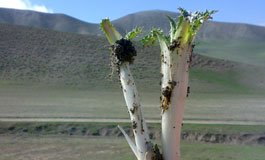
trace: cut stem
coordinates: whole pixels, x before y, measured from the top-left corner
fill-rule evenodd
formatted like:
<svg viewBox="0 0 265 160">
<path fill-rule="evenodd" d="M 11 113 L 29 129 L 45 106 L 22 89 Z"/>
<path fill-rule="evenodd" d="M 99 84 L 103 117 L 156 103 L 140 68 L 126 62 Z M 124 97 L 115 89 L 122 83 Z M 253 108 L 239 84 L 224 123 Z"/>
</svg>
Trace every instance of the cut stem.
<svg viewBox="0 0 265 160">
<path fill-rule="evenodd" d="M 189 74 L 189 65 L 188 60 L 191 55 L 191 51 L 190 53 L 187 48 L 183 53 L 175 57 L 173 55 L 171 58 L 171 71 L 170 78 L 162 78 L 163 84 L 169 83 L 171 84 L 167 86 L 172 88 L 171 93 L 170 102 L 167 107 L 162 114 L 162 145 L 163 155 L 165 160 L 180 159 L 180 147 L 181 133 L 182 121 L 184 113 L 186 102 Z M 177 54 L 175 51 L 170 54 Z M 175 63 L 174 64 L 175 58 L 177 58 Z M 169 81 L 166 79 L 170 79 Z"/>
<path fill-rule="evenodd" d="M 120 79 L 123 90 L 125 101 L 127 105 L 131 120 L 133 128 L 133 131 L 138 152 L 138 160 L 144 160 L 146 152 L 152 149 L 152 145 L 149 138 L 148 131 L 143 114 L 142 110 L 141 109 L 140 99 L 135 84 L 133 77 L 130 70 L 129 64 L 130 63 L 126 62 L 120 66 Z"/>
<path fill-rule="evenodd" d="M 122 128 L 120 128 L 125 137 L 136 156 L 138 160 L 145 160 L 146 155 L 148 151 L 152 150 L 152 144 L 149 137 L 147 128 L 141 107 L 139 95 L 130 69 L 130 64 L 134 61 L 133 57 L 136 56 L 136 51 L 131 42 L 130 39 L 136 37 L 136 33 L 137 34 L 141 33 L 141 29 L 136 29 L 128 33 L 125 37 L 127 38 L 122 38 L 120 35 L 112 25 L 108 19 L 102 20 L 101 26 L 107 37 L 109 41 L 112 46 L 112 57 L 113 61 L 116 65 L 119 73 L 119 77 L 123 93 L 127 107 L 129 112 L 136 144 L 134 145 L 133 143 L 127 135 Z"/>
</svg>

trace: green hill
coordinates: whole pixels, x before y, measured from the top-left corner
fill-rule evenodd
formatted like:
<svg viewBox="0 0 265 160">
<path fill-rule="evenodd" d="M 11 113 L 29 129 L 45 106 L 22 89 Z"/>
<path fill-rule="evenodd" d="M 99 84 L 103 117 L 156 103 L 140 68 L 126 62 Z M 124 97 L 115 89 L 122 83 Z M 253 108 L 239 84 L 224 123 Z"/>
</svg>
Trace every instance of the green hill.
<svg viewBox="0 0 265 160">
<path fill-rule="evenodd" d="M 109 65 L 109 45 L 106 39 L 101 37 L 60 32 L 21 26 L 4 24 L 0 24 L 0 85 L 13 85 L 15 84 L 30 85 L 34 84 L 48 86 L 65 86 L 87 88 L 98 88 L 103 89 L 106 87 L 109 89 L 119 90 L 119 85 L 115 75 L 112 82 L 108 76 L 111 71 Z M 262 69 L 257 67 L 221 60 L 213 59 L 195 54 L 193 59 L 191 75 L 191 85 L 194 92 L 247 92 L 253 89 L 261 88 L 265 88 L 263 83 L 265 78 L 265 75 L 258 75 Z M 133 66 L 133 70 L 137 84 L 142 89 L 148 91 L 159 89 L 160 72 L 160 51 L 158 47 L 142 48 L 140 44 L 136 43 L 138 47 L 138 55 Z M 246 75 L 258 77 L 255 79 L 242 80 Z"/>
<path fill-rule="evenodd" d="M 265 27 L 256 26 L 254 25 L 234 23 L 227 23 L 208 21 L 202 28 L 198 34 L 197 39 L 198 44 L 196 50 L 197 53 L 210 57 L 228 60 L 252 65 L 265 66 Z M 29 26 L 66 32 L 102 36 L 103 34 L 100 30 L 98 24 L 93 24 L 81 21 L 72 17 L 62 14 L 49 14 L 30 11 L 0 8 L 0 22 L 2 23 Z M 175 18 L 179 17 L 177 13 L 159 10 L 153 10 L 149 11 L 146 11 L 130 14 L 113 21 L 114 26 L 123 34 L 124 34 L 137 26 L 140 27 L 144 27 L 143 33 L 147 33 L 152 27 L 160 28 L 167 33 L 169 29 L 169 24 L 165 14 Z"/>
<path fill-rule="evenodd" d="M 98 24 L 95 24 L 84 22 L 64 14 L 50 14 L 37 12 L 33 11 L 12 9 L 0 8 L 0 22 L 8 24 L 13 24 L 20 25 L 29 26 L 60 31 L 94 35 L 103 35 L 100 29 Z M 265 27 L 256 26 L 254 25 L 234 23 L 228 23 L 209 21 L 203 27 L 200 31 L 197 37 L 199 41 L 212 41 L 229 40 L 260 41 L 265 42 Z M 144 27 L 143 31 L 145 33 L 154 27 L 162 29 L 166 34 L 170 28 L 167 18 L 166 19 L 165 14 L 177 19 L 179 15 L 178 13 L 160 10 L 152 10 L 150 11 L 145 11 L 127 15 L 118 19 L 113 21 L 113 23 L 122 34 L 124 34 L 129 31 L 136 27 Z"/>
</svg>

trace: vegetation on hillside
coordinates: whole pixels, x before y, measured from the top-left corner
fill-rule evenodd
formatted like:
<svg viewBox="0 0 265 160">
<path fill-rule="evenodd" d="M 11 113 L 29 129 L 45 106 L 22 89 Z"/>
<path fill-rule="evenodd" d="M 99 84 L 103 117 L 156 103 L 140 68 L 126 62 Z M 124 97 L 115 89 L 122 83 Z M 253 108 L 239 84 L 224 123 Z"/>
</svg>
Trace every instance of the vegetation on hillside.
<svg viewBox="0 0 265 160">
<path fill-rule="evenodd" d="M 2 23 L 29 26 L 60 31 L 76 33 L 94 35 L 99 35 L 103 36 L 103 32 L 100 31 L 99 24 L 95 24 L 84 22 L 64 14 L 50 14 L 31 11 L 20 10 L 14 9 L 0 8 L 0 22 Z M 203 41 L 233 40 L 256 41 L 265 41 L 265 28 L 258 26 L 246 24 L 233 23 L 213 22 L 211 21 L 206 23 L 198 34 L 198 40 Z M 170 26 L 167 22 L 165 15 L 167 15 L 173 18 L 178 18 L 179 13 L 172 12 L 160 10 L 153 10 L 149 11 L 144 11 L 131 14 L 122 17 L 113 21 L 113 24 L 122 35 L 138 26 L 139 27 L 143 27 L 143 33 L 146 33 L 154 27 L 162 29 L 164 32 L 168 32 L 170 30 Z"/>
<path fill-rule="evenodd" d="M 265 27 L 246 24 L 217 22 L 209 21 L 202 28 L 198 33 L 197 40 L 200 42 L 197 46 L 196 52 L 207 56 L 249 64 L 254 65 L 264 66 L 265 62 L 265 45 L 264 47 L 265 39 Z M 93 24 L 84 22 L 64 14 L 48 14 L 31 11 L 27 11 L 12 9 L 0 8 L 0 23 L 23 25 L 66 32 L 93 35 L 98 35 L 103 36 L 103 32 L 100 31 L 99 24 Z M 145 34 L 154 27 L 159 28 L 165 32 L 169 31 L 170 27 L 165 16 L 168 15 L 173 18 L 176 18 L 180 15 L 177 13 L 159 10 L 153 10 L 149 11 L 146 11 L 130 14 L 113 21 L 113 24 L 122 35 L 136 27 L 143 27 L 143 33 Z"/>
<path fill-rule="evenodd" d="M 107 75 L 111 73 L 109 66 L 109 58 L 105 55 L 109 55 L 109 45 L 105 38 L 52 31 L 28 27 L 4 24 L 0 24 L 0 78 L 1 84 L 13 84 L 38 83 L 50 85 L 56 85 L 81 86 L 87 88 L 91 88 L 95 87 L 104 88 L 102 85 L 112 88 L 117 88 L 116 77 L 112 82 Z M 136 43 L 139 55 L 136 58 L 135 65 L 132 69 L 137 81 L 147 90 L 159 89 L 159 83 L 160 75 L 157 71 L 160 67 L 160 59 L 158 47 L 143 48 L 140 43 Z M 209 58 L 195 54 L 193 58 L 192 68 L 195 70 L 191 72 L 204 71 L 201 73 L 213 72 L 218 75 L 222 75 L 217 82 L 213 76 L 210 86 L 218 86 L 226 88 L 231 87 L 226 83 L 218 83 L 224 79 L 230 79 L 240 86 L 242 86 L 241 80 L 238 79 L 239 73 L 234 74 L 230 74 L 230 72 L 237 69 L 240 64 L 226 61 Z M 191 78 L 191 86 L 200 86 L 200 84 L 207 85 L 204 80 L 195 75 Z M 257 88 L 256 84 L 260 84 L 261 79 L 251 87 L 250 82 L 242 85 L 248 88 Z M 199 91 L 197 87 L 192 88 L 193 91 Z M 251 69 L 248 73 L 256 74 Z M 211 89 L 216 90 L 214 87 Z"/>
</svg>

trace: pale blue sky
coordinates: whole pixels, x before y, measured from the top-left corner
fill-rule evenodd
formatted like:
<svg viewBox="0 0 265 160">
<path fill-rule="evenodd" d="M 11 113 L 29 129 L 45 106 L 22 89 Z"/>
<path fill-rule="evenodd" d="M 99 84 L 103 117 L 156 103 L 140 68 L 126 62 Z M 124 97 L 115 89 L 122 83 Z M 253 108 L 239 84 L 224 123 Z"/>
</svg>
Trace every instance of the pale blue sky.
<svg viewBox="0 0 265 160">
<path fill-rule="evenodd" d="M 63 13 L 69 15 L 87 22 L 99 23 L 102 18 L 108 17 L 112 20 L 119 18 L 128 14 L 137 12 L 141 11 L 159 9 L 161 10 L 176 11 L 178 7 L 182 7 L 188 10 L 192 11 L 209 9 L 210 10 L 218 10 L 219 12 L 213 16 L 215 21 L 247 23 L 252 24 L 261 25 L 265 26 L 265 0 L 133 0 L 129 1 L 123 0 L 0 0 L 0 8 L 1 6 L 1 1 L 9 2 L 14 1 L 18 1 L 26 3 L 33 8 L 37 6 L 41 6 L 46 8 L 54 13 Z"/>
</svg>

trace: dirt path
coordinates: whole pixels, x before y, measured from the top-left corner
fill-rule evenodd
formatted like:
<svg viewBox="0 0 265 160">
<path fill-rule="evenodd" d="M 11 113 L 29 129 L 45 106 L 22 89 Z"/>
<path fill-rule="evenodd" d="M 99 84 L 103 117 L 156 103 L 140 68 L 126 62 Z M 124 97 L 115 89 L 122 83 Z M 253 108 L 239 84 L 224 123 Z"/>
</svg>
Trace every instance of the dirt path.
<svg viewBox="0 0 265 160">
<path fill-rule="evenodd" d="M 130 122 L 130 120 L 124 119 L 92 119 L 74 118 L 0 118 L 0 121 L 7 122 L 113 122 L 126 123 Z M 186 120 L 182 122 L 188 124 L 222 124 L 241 125 L 265 125 L 265 122 L 258 122 L 240 121 L 216 121 L 208 120 L 210 121 L 204 120 Z M 147 120 L 147 123 L 159 123 L 162 121 L 158 120 Z"/>
</svg>

